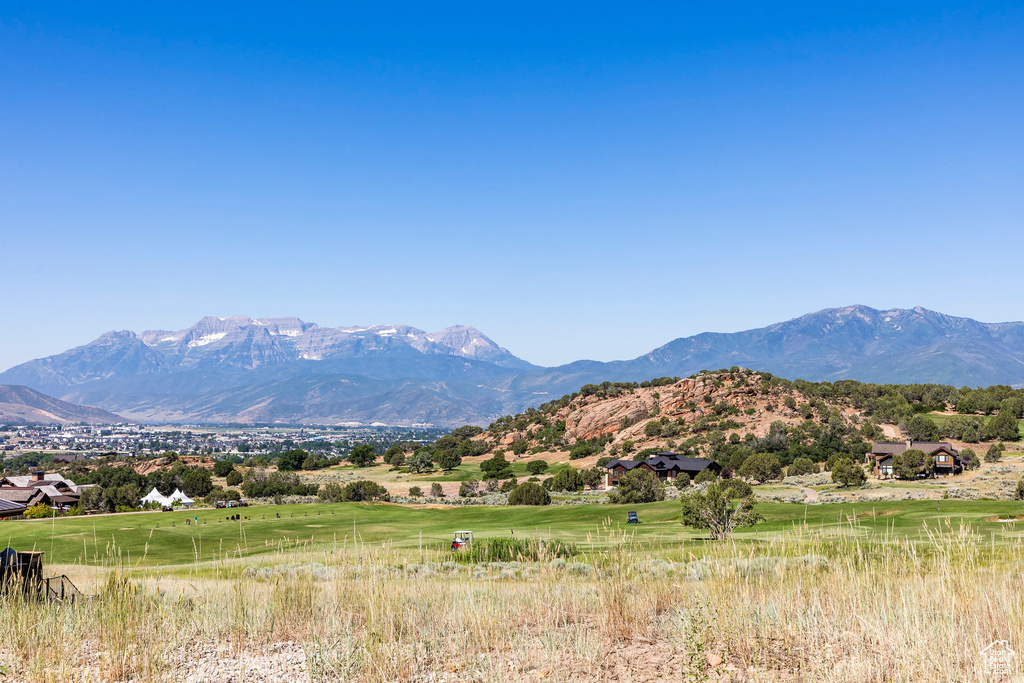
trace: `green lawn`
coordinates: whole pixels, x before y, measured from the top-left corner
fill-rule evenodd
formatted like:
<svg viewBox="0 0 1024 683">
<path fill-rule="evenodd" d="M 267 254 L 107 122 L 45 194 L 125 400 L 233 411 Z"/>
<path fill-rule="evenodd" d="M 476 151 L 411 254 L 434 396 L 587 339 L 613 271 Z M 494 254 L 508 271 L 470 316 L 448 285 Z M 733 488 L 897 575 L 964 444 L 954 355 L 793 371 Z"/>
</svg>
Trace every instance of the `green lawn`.
<svg viewBox="0 0 1024 683">
<path fill-rule="evenodd" d="M 539 533 L 600 550 L 622 540 L 621 532 L 628 531 L 636 542 L 650 542 L 666 548 L 701 537 L 702 533 L 680 526 L 676 501 L 629 506 L 579 505 L 521 508 L 475 506 L 442 508 L 350 503 L 255 507 L 240 510 L 251 519 L 239 522 L 225 522 L 226 510 L 201 510 L 193 512 L 145 513 L 0 523 L 1 542 L 20 550 L 44 550 L 48 562 L 98 564 L 114 552 L 133 565 L 181 565 L 235 556 L 252 556 L 307 543 L 351 543 L 353 537 L 366 544 L 389 542 L 396 548 L 415 548 L 422 544 L 442 548 L 458 529 L 472 529 L 478 538 L 520 536 Z M 926 540 L 925 524 L 934 529 L 948 522 L 954 530 L 965 521 L 981 538 L 1016 543 L 1024 524 L 988 521 L 995 516 L 1009 518 L 1024 514 L 1024 505 L 1014 501 L 944 501 L 933 501 L 902 501 L 814 505 L 763 503 L 757 506 L 767 521 L 735 535 L 741 542 L 758 542 L 780 537 L 851 536 L 881 540 Z M 625 523 L 627 510 L 637 510 L 643 525 L 628 528 Z M 186 517 L 198 515 L 201 524 L 185 526 Z"/>
</svg>

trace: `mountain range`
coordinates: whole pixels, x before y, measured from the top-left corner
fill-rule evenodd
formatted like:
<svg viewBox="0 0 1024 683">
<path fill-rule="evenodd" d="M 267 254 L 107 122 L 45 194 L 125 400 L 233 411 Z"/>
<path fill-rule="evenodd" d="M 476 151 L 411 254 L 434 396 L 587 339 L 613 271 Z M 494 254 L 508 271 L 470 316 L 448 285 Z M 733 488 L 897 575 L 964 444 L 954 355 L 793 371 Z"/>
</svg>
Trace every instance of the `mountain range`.
<svg viewBox="0 0 1024 683">
<path fill-rule="evenodd" d="M 24 386 L 0 385 L 0 424 L 75 424 L 79 423 L 96 424 L 110 424 L 126 422 L 125 418 L 101 409 L 90 406 L 79 405 L 54 398 Z"/>
<path fill-rule="evenodd" d="M 540 367 L 520 359 L 471 326 L 453 326 L 432 334 L 404 325 L 326 328 L 294 318 L 206 317 L 187 329 L 175 331 L 110 332 L 85 345 L 49 357 L 26 362 L 0 374 L 0 383 L 23 385 L 74 403 L 94 405 L 139 421 L 433 424 L 482 424 L 576 390 L 584 384 L 606 381 L 640 381 L 662 376 L 686 376 L 702 370 L 736 365 L 816 381 L 848 378 L 879 383 L 931 382 L 957 385 L 1024 384 L 1024 323 L 983 323 L 919 308 L 878 310 L 862 305 L 820 311 L 762 328 L 734 333 L 705 333 L 677 339 L 635 359 L 609 362 L 579 361 L 556 367 Z"/>
</svg>

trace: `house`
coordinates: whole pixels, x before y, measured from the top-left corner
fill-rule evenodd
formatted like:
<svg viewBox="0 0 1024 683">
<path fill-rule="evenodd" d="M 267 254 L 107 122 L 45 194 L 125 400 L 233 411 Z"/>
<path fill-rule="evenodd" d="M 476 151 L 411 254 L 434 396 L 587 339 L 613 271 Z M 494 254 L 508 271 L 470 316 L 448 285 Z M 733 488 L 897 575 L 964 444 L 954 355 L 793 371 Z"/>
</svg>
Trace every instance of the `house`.
<svg viewBox="0 0 1024 683">
<path fill-rule="evenodd" d="M 78 485 L 56 473 L 47 474 L 42 471 L 35 471 L 28 475 L 9 476 L 0 478 L 0 499 L 6 500 L 29 507 L 37 503 L 42 502 L 55 509 L 67 510 L 75 506 L 79 501 L 82 491 L 93 485 Z"/>
<path fill-rule="evenodd" d="M 949 476 L 963 471 L 963 464 L 959 456 L 959 451 L 953 449 L 949 442 L 927 442 L 909 441 L 907 442 L 881 442 L 873 444 L 871 452 L 867 457 L 869 464 L 873 464 L 873 471 L 876 477 L 884 478 L 893 477 L 893 457 L 915 448 L 922 451 L 933 459 L 933 467 L 932 476 L 942 475 Z"/>
<path fill-rule="evenodd" d="M 641 468 L 654 472 L 662 482 L 673 481 L 681 474 L 685 473 L 692 479 L 707 468 L 717 473 L 722 469 L 718 463 L 706 459 L 685 457 L 669 452 L 663 452 L 645 460 L 638 461 L 632 460 L 613 460 L 604 465 L 607 471 L 606 478 L 606 486 L 611 487 L 616 486 L 620 477 L 627 472 L 637 468 Z"/>
</svg>

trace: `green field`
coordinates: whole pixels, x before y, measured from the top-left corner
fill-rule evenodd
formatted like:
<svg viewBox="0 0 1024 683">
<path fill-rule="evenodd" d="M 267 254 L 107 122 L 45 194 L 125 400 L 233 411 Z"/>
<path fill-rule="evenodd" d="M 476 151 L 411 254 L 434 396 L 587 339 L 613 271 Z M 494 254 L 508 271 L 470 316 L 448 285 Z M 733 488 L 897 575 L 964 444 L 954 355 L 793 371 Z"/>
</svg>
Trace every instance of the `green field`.
<svg viewBox="0 0 1024 683">
<path fill-rule="evenodd" d="M 226 521 L 226 510 L 198 510 L 193 512 L 145 513 L 8 522 L 0 525 L 3 544 L 22 550 L 43 550 L 49 563 L 99 565 L 116 555 L 131 566 L 186 565 L 239 557 L 251 557 L 288 549 L 315 549 L 336 544 L 388 544 L 396 549 L 445 548 L 455 530 L 472 529 L 477 538 L 541 535 L 578 544 L 579 548 L 600 553 L 627 539 L 631 544 L 648 544 L 654 553 L 673 552 L 681 543 L 699 551 L 702 533 L 679 524 L 679 503 L 670 501 L 625 507 L 593 504 L 524 508 L 481 506 L 437 508 L 355 503 L 265 506 L 239 510 L 248 520 Z M 968 522 L 977 538 L 996 543 L 1016 542 L 1024 530 L 1024 522 L 999 522 L 994 520 L 1024 515 L 1024 504 L 1012 501 L 943 501 L 878 502 L 820 505 L 759 503 L 765 522 L 734 534 L 739 542 L 761 543 L 783 538 L 853 537 L 881 542 L 911 540 L 926 542 L 928 530 L 955 529 Z M 627 510 L 638 510 L 642 525 L 626 526 Z M 186 518 L 199 516 L 199 524 L 185 525 Z"/>
</svg>

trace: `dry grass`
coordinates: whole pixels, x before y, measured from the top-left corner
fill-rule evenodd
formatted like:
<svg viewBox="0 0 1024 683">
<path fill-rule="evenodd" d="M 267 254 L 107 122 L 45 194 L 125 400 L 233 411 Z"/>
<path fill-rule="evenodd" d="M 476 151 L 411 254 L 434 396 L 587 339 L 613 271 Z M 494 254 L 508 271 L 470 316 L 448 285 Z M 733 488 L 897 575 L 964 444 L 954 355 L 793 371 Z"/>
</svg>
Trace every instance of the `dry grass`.
<svg viewBox="0 0 1024 683">
<path fill-rule="evenodd" d="M 0 638 L 1 660 L 16 681 L 189 680 L 189 650 L 211 644 L 234 652 L 259 651 L 276 642 L 295 641 L 303 646 L 311 679 L 319 681 L 526 681 L 762 680 L 767 681 L 988 681 L 979 652 L 995 639 L 1024 644 L 1024 583 L 1018 570 L 1024 555 L 1021 546 L 993 546 L 964 527 L 933 535 L 930 545 L 888 542 L 867 545 L 852 539 L 805 536 L 756 546 L 732 544 L 665 548 L 638 546 L 625 537 L 611 550 L 586 554 L 564 567 L 561 561 L 465 567 L 448 562 L 449 556 L 358 544 L 324 546 L 313 551 L 283 551 L 262 559 L 200 564 L 173 570 L 131 571 L 115 562 L 86 580 L 98 591 L 95 599 L 73 605 L 37 604 L 9 595 L 0 600 L 6 623 Z"/>
</svg>

